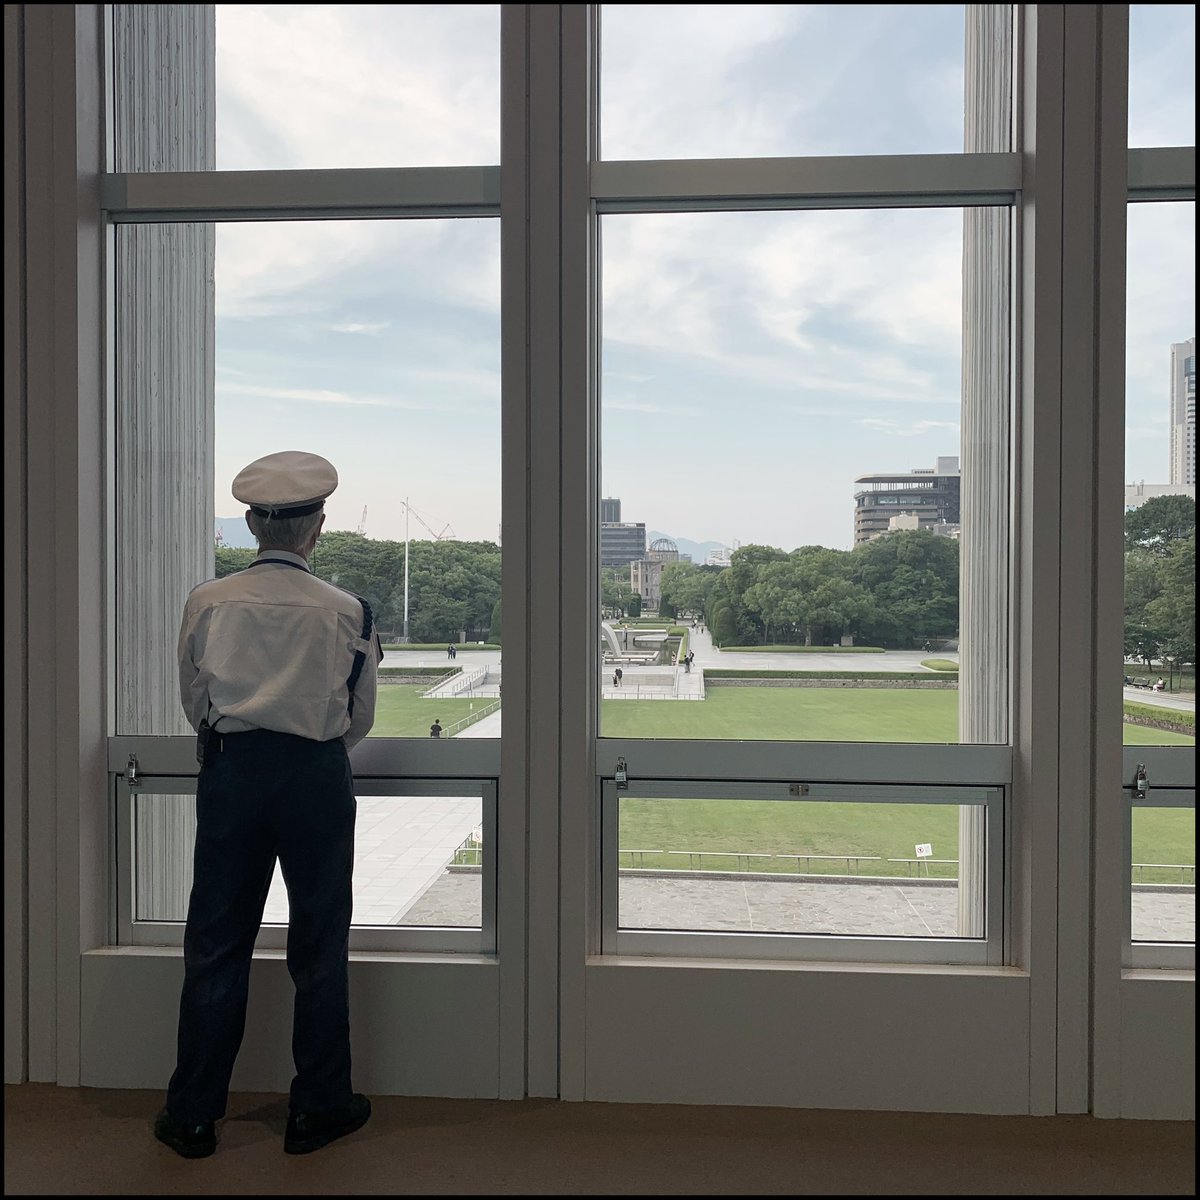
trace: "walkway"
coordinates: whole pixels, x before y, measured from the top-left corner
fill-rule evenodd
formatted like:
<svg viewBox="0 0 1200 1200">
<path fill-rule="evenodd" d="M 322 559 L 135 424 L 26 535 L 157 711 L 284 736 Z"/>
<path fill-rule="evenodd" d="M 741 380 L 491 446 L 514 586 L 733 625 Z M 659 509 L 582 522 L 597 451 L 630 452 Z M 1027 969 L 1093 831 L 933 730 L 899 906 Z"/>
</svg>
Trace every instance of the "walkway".
<svg viewBox="0 0 1200 1200">
<path fill-rule="evenodd" d="M 456 850 L 481 823 L 482 810 L 480 797 L 392 797 L 358 797 L 354 878 L 354 923 L 395 925 L 443 875 Z M 277 865 L 268 894 L 263 920 L 269 923 L 286 923 L 288 916 L 287 893 Z"/>
<path fill-rule="evenodd" d="M 845 883 L 783 878 L 777 880 L 672 878 L 665 875 L 635 875 L 622 871 L 620 883 L 620 919 L 623 927 L 637 930 L 678 929 L 695 931 L 812 933 L 833 935 L 939 937 L 956 935 L 957 889 L 953 886 L 921 886 L 909 882 Z M 403 916 L 404 924 L 421 925 L 478 926 L 481 919 L 481 876 L 478 872 L 445 873 Z M 1132 903 L 1133 934 L 1136 941 L 1195 941 L 1195 890 L 1190 888 L 1174 892 L 1134 892 Z"/>
</svg>

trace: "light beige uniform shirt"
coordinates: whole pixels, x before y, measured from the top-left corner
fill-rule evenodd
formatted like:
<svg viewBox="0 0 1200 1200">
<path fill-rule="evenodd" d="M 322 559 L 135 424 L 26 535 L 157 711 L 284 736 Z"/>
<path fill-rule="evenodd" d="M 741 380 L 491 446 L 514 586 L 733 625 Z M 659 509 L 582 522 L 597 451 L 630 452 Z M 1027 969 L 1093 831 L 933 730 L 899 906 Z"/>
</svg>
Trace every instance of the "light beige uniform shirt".
<svg viewBox="0 0 1200 1200">
<path fill-rule="evenodd" d="M 374 629 L 363 639 L 364 612 L 357 596 L 311 575 L 302 556 L 279 551 L 266 551 L 247 570 L 194 587 L 185 603 L 178 648 L 181 700 L 190 723 L 197 729 L 204 717 L 219 734 L 269 729 L 319 741 L 343 737 L 348 748 L 366 736 L 374 722 L 378 663 L 381 653 Z M 357 652 L 366 655 L 354 689 L 352 715 L 348 682 Z"/>
</svg>

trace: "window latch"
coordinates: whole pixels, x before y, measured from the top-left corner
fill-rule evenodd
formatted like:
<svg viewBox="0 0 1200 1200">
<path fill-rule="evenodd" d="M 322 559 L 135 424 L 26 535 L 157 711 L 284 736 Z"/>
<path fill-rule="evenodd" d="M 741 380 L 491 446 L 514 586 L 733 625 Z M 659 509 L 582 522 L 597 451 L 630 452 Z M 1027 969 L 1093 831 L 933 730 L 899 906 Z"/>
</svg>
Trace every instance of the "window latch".
<svg viewBox="0 0 1200 1200">
<path fill-rule="evenodd" d="M 624 757 L 619 757 L 616 765 L 614 778 L 617 789 L 624 790 L 628 789 L 627 774 L 627 765 Z"/>
<path fill-rule="evenodd" d="M 138 789 L 142 786 L 142 780 L 139 775 L 139 769 L 136 754 L 130 754 L 128 760 L 126 770 L 124 775 L 127 786 L 131 791 Z"/>
<path fill-rule="evenodd" d="M 1135 799 L 1145 799 L 1149 789 L 1148 775 L 1145 764 L 1138 763 L 1136 767 L 1133 786 Z"/>
</svg>

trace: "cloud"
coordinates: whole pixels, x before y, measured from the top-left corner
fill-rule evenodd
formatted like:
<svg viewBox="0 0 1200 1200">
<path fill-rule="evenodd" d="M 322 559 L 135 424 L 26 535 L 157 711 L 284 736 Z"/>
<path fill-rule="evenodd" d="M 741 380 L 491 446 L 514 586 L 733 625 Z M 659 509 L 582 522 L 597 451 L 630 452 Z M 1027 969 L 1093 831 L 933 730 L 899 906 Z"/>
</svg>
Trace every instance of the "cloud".
<svg viewBox="0 0 1200 1200">
<path fill-rule="evenodd" d="M 340 323 L 330 326 L 332 331 L 340 333 L 350 333 L 375 334 L 390 327 L 390 321 L 372 323 Z"/>
<path fill-rule="evenodd" d="M 382 398 L 354 396 L 341 392 L 318 389 L 306 389 L 217 382 L 215 391 L 229 395 L 254 396 L 263 398 L 327 404 L 418 409 L 428 406 L 395 398 Z"/>
<path fill-rule="evenodd" d="M 603 330 L 607 347 L 618 344 L 652 352 L 661 359 L 658 383 L 667 387 L 671 372 L 665 364 L 687 358 L 725 373 L 740 384 L 792 390 L 800 385 L 810 394 L 859 394 L 873 404 L 960 401 L 962 219 L 960 210 L 863 210 L 851 212 L 645 214 L 604 217 L 602 227 Z"/>
<path fill-rule="evenodd" d="M 872 429 L 879 432 L 896 436 L 909 437 L 925 434 L 940 429 L 953 430 L 957 436 L 961 425 L 957 422 L 922 420 L 905 425 L 893 420 L 873 418 L 862 418 L 854 421 L 855 425 Z"/>
<path fill-rule="evenodd" d="M 663 404 L 632 399 L 617 400 L 605 398 L 603 407 L 607 411 L 619 411 L 687 418 L 698 417 L 702 411 L 695 406 Z"/>
<path fill-rule="evenodd" d="M 223 4 L 217 6 L 218 168 L 225 170 L 494 164 L 499 162 L 499 5 L 271 5 Z M 227 124 L 220 118 L 226 110 L 244 118 Z"/>
<path fill-rule="evenodd" d="M 1195 145 L 1195 47 L 1196 43 L 1195 6 L 1188 4 L 1134 4 L 1129 8 L 1129 145 L 1135 147 Z"/>
<path fill-rule="evenodd" d="M 953 152 L 962 148 L 963 69 L 963 7 L 955 5 L 897 6 L 753 5 L 697 5 L 683 10 L 677 5 L 605 5 L 601 11 L 601 133 L 603 157 L 623 159 L 745 157 L 811 154 Z"/>
<path fill-rule="evenodd" d="M 701 540 L 715 532 L 782 545 L 846 542 L 852 533 L 848 482 L 864 470 L 892 468 L 898 444 L 927 466 L 956 435 L 960 402 L 962 211 L 876 210 L 613 215 L 601 218 L 604 437 L 620 436 L 603 470 L 639 518 Z M 280 418 L 263 412 L 272 401 L 289 413 L 288 429 L 356 464 L 344 501 L 352 527 L 366 502 L 378 537 L 400 486 L 457 530 L 494 531 L 499 475 L 499 221 L 470 218 L 221 224 L 217 230 L 218 377 L 231 470 L 251 448 L 276 449 Z M 961 6 L 602 5 L 601 133 L 605 157 L 640 158 L 959 151 L 962 143 L 963 37 Z M 492 5 L 218 5 L 218 166 L 224 169 L 479 165 L 499 162 L 499 7 Z M 1194 334 L 1194 204 L 1134 205 L 1130 215 L 1127 473 L 1165 479 L 1169 345 Z M 1193 6 L 1133 6 L 1131 144 L 1177 144 L 1193 140 L 1194 44 Z M 1182 35 L 1166 24 L 1138 32 L 1143 13 L 1191 23 Z M 720 465 L 711 488 L 697 485 L 694 463 Z M 662 456 L 660 440 L 684 434 L 687 454 Z M 458 470 L 443 470 L 449 444 Z"/>
</svg>

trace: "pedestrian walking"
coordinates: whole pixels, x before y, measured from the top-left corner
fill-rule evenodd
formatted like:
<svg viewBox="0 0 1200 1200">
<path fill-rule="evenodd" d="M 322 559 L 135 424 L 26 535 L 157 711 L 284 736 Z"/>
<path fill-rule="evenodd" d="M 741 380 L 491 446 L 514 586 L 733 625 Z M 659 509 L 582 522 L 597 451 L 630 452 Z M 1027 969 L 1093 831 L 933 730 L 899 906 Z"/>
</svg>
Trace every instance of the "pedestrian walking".
<svg viewBox="0 0 1200 1200">
<path fill-rule="evenodd" d="M 313 575 L 308 563 L 324 521 L 324 501 L 338 486 L 336 469 L 319 455 L 287 450 L 254 461 L 234 478 L 233 495 L 248 506 L 246 521 L 260 548 L 254 562 L 241 572 L 193 588 L 184 607 L 178 646 L 179 679 L 183 708 L 197 735 L 198 776 L 193 880 L 184 933 L 184 975 L 179 1008 L 177 1063 L 153 1129 L 156 1138 L 185 1158 L 206 1157 L 216 1149 L 215 1123 L 225 1115 L 231 1075 L 243 1036 L 252 954 L 276 860 L 281 867 L 289 898 L 288 967 L 295 986 L 292 1040 L 294 1065 L 283 1150 L 290 1154 L 308 1154 L 359 1128 L 370 1118 L 370 1101 L 352 1090 L 348 974 L 356 802 L 347 750 L 362 739 L 374 723 L 378 661 L 383 657 L 368 602 Z"/>
<path fill-rule="evenodd" d="M 433 723 L 430 728 L 430 738 L 440 738 L 443 730 L 439 720 L 435 718 Z"/>
</svg>

